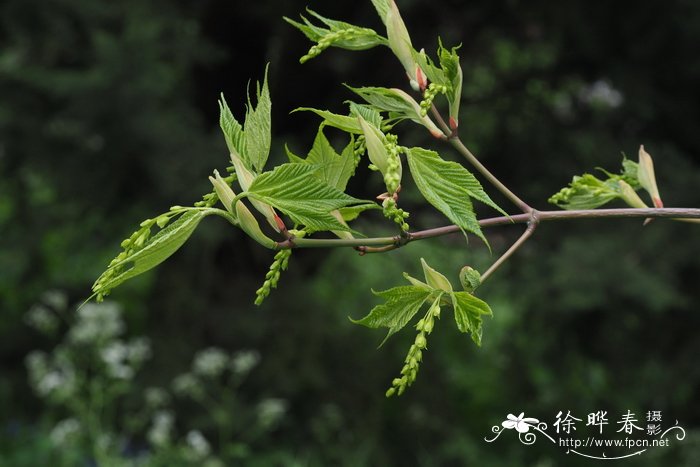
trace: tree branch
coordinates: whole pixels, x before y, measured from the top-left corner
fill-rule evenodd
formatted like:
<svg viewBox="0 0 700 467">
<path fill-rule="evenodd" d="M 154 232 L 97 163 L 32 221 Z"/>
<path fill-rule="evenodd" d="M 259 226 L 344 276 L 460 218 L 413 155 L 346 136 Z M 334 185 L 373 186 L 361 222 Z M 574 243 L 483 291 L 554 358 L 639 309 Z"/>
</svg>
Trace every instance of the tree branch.
<svg viewBox="0 0 700 467">
<path fill-rule="evenodd" d="M 479 221 L 479 225 L 483 228 L 501 225 L 522 224 L 530 221 L 535 212 L 540 222 L 560 220 L 592 219 L 601 218 L 670 218 L 675 220 L 700 219 L 700 209 L 684 208 L 650 208 L 646 209 L 634 208 L 621 208 L 619 209 L 603 209 L 585 210 L 539 211 L 533 210 L 529 213 L 483 219 Z M 345 239 L 327 239 L 293 238 L 277 243 L 275 249 L 302 248 L 320 248 L 376 246 L 394 245 L 399 246 L 413 241 L 442 236 L 461 231 L 456 224 L 409 233 L 404 237 L 399 235 L 388 237 Z"/>
<path fill-rule="evenodd" d="M 521 247 L 534 232 L 539 223 L 539 212 L 535 210 L 532 210 L 528 224 L 526 229 L 519 239 L 495 262 L 487 270 L 480 278 L 482 284 L 506 261 Z"/>
</svg>

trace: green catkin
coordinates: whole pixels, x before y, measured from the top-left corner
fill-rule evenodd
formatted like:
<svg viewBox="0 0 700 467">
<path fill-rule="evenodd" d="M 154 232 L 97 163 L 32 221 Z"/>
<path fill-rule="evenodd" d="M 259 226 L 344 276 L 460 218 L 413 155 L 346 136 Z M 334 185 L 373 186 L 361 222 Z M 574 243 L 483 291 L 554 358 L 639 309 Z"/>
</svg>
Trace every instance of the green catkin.
<svg viewBox="0 0 700 467">
<path fill-rule="evenodd" d="M 366 150 L 366 141 L 364 135 L 359 135 L 354 142 L 353 157 L 354 155 L 354 168 L 356 169 L 360 162 L 362 156 Z"/>
<path fill-rule="evenodd" d="M 396 202 L 393 198 L 388 198 L 383 201 L 382 205 L 383 209 L 383 213 L 386 218 L 391 220 L 399 226 L 403 232 L 408 231 L 410 227 L 406 221 L 410 214 L 402 209 L 397 207 Z"/>
<path fill-rule="evenodd" d="M 437 298 L 424 317 L 415 325 L 418 332 L 414 342 L 410 347 L 403 366 L 400 373 L 402 376 L 392 379 L 392 385 L 386 392 L 386 397 L 390 397 L 394 395 L 401 395 L 415 380 L 418 373 L 424 350 L 427 349 L 427 335 L 431 334 L 434 327 L 435 318 L 439 318 L 440 314 L 440 298 Z"/>
<path fill-rule="evenodd" d="M 332 32 L 330 32 L 319 39 L 318 43 L 310 48 L 306 55 L 300 58 L 300 63 L 303 63 L 321 54 L 325 50 L 336 42 L 350 40 L 356 37 L 358 33 L 358 31 L 354 29 L 342 29 Z"/>
<path fill-rule="evenodd" d="M 256 299 L 254 303 L 259 306 L 269 296 L 271 289 L 276 288 L 282 271 L 286 270 L 288 265 L 289 259 L 292 253 L 292 249 L 285 249 L 277 252 L 271 265 L 268 272 L 266 274 L 264 283 L 256 292 Z"/>
<path fill-rule="evenodd" d="M 397 135 L 387 134 L 385 147 L 388 155 L 387 165 L 387 169 L 384 175 L 384 179 L 387 190 L 388 193 L 393 194 L 398 190 L 401 180 L 400 170 L 401 166 L 400 153 L 400 149 L 397 144 L 398 140 Z"/>
<path fill-rule="evenodd" d="M 444 94 L 448 92 L 447 86 L 443 85 L 439 85 L 431 82 L 424 92 L 423 99 L 420 103 L 421 112 L 421 116 L 425 117 L 433 102 L 435 98 L 438 94 Z"/>
</svg>

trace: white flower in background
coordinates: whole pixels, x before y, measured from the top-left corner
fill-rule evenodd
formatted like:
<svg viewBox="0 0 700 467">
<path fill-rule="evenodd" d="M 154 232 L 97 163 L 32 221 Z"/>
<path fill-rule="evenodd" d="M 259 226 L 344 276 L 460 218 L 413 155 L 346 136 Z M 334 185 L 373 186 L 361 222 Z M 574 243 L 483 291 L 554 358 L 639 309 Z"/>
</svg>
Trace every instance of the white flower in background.
<svg viewBox="0 0 700 467">
<path fill-rule="evenodd" d="M 519 433 L 527 433 L 531 426 L 536 426 L 539 422 L 539 420 L 534 418 L 524 418 L 524 411 L 517 416 L 517 417 L 512 414 L 507 414 L 507 420 L 502 422 L 502 426 L 507 429 L 511 429 L 515 428 Z"/>
<path fill-rule="evenodd" d="M 194 397 L 203 391 L 201 383 L 197 377 L 190 373 L 185 373 L 176 377 L 173 381 L 173 390 L 177 395 Z"/>
<path fill-rule="evenodd" d="M 170 401 L 170 395 L 166 391 L 161 388 L 155 387 L 150 387 L 145 390 L 144 396 L 146 403 L 149 408 L 159 408 L 168 405 Z"/>
<path fill-rule="evenodd" d="M 59 320 L 53 312 L 43 305 L 35 305 L 25 314 L 25 322 L 34 329 L 45 334 L 53 334 L 59 326 Z"/>
<path fill-rule="evenodd" d="M 187 444 L 197 456 L 197 457 L 202 458 L 207 457 L 211 452 L 211 446 L 207 440 L 200 431 L 196 430 L 192 430 L 187 433 L 186 438 Z"/>
<path fill-rule="evenodd" d="M 237 352 L 233 355 L 231 364 L 233 372 L 237 374 L 243 374 L 247 373 L 255 367 L 259 363 L 260 359 L 260 355 L 257 351 L 251 350 L 246 350 Z"/>
<path fill-rule="evenodd" d="M 126 344 L 119 340 L 110 343 L 100 351 L 100 355 L 106 366 L 106 369 L 109 376 L 119 379 L 131 379 L 134 375 L 134 370 L 129 364 L 127 360 L 129 353 L 129 348 Z"/>
<path fill-rule="evenodd" d="M 108 302 L 101 303 L 87 303 L 77 311 L 77 320 L 69 332 L 69 340 L 74 343 L 81 344 L 86 344 L 106 340 L 117 337 L 124 332 L 124 324 L 121 314 L 121 308 L 116 303 Z"/>
<path fill-rule="evenodd" d="M 66 293 L 62 291 L 58 290 L 48 290 L 41 295 L 41 301 L 48 306 L 49 306 L 56 310 L 61 311 L 65 310 L 68 306 L 68 297 Z"/>
<path fill-rule="evenodd" d="M 151 349 L 150 340 L 145 337 L 138 337 L 131 340 L 128 345 L 128 358 L 131 363 L 135 365 L 139 365 L 151 357 Z"/>
<path fill-rule="evenodd" d="M 205 376 L 215 377 L 220 375 L 225 370 L 229 363 L 229 356 L 222 350 L 217 348 L 211 347 L 198 352 L 195 356 L 193 363 L 193 371 L 198 374 Z"/>
<path fill-rule="evenodd" d="M 257 409 L 258 415 L 258 419 L 261 425 L 267 428 L 272 426 L 279 422 L 285 415 L 287 408 L 287 404 L 285 400 L 276 398 L 269 398 L 261 401 L 258 405 Z"/>
<path fill-rule="evenodd" d="M 174 417 L 172 413 L 168 411 L 161 410 L 154 414 L 151 427 L 147 433 L 147 437 L 150 443 L 158 447 L 163 447 L 170 443 L 172 431 L 174 423 Z"/>
<path fill-rule="evenodd" d="M 617 108 L 621 106 L 624 100 L 622 93 L 614 88 L 607 80 L 598 80 L 593 83 L 582 88 L 579 93 L 580 100 L 587 104 L 592 105 L 604 106 L 611 108 Z"/>
<path fill-rule="evenodd" d="M 57 423 L 51 431 L 49 437 L 52 444 L 56 447 L 60 447 L 75 439 L 80 432 L 81 428 L 79 421 L 73 418 L 68 418 Z"/>
</svg>

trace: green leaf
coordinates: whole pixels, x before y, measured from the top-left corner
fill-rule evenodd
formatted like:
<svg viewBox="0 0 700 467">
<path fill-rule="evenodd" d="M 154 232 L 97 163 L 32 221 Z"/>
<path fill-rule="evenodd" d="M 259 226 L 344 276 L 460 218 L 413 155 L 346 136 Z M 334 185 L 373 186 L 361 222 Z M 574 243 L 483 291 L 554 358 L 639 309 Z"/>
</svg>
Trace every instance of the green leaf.
<svg viewBox="0 0 700 467">
<path fill-rule="evenodd" d="M 324 134 L 322 126 L 320 126 L 312 148 L 304 162 L 318 166 L 320 170 L 316 172 L 317 177 L 326 184 L 339 190 L 344 191 L 350 178 L 354 172 L 355 168 L 353 152 L 354 144 L 352 140 L 349 144 L 343 151 L 342 155 L 337 154 Z"/>
<path fill-rule="evenodd" d="M 481 346 L 482 328 L 482 315 L 492 315 L 492 311 L 487 303 L 468 292 L 455 292 L 451 294 L 456 323 L 459 330 L 464 333 L 470 332 L 472 338 L 477 345 Z"/>
<path fill-rule="evenodd" d="M 245 157 L 249 160 L 253 167 L 258 173 L 262 172 L 268 157 L 271 146 L 271 101 L 268 87 L 267 74 L 267 67 L 262 87 L 258 81 L 256 88 L 257 107 L 254 108 L 252 103 L 249 97 L 244 127 L 245 146 L 247 150 Z"/>
<path fill-rule="evenodd" d="M 431 294 L 433 292 L 422 287 L 412 286 L 401 286 L 378 292 L 374 291 L 372 292 L 386 301 L 385 303 L 374 307 L 367 316 L 359 320 L 350 319 L 353 323 L 362 325 L 371 328 L 387 327 L 389 331 L 384 341 L 393 334 L 403 328 L 414 316 Z"/>
<path fill-rule="evenodd" d="M 219 101 L 220 115 L 220 126 L 225 138 L 229 152 L 234 152 L 234 150 L 240 154 L 245 154 L 245 143 L 243 129 L 239 122 L 234 117 L 222 93 Z"/>
<path fill-rule="evenodd" d="M 407 156 L 412 176 L 420 191 L 427 201 L 446 216 L 463 230 L 473 233 L 486 242 L 473 209 L 470 198 L 476 199 L 492 207 L 507 216 L 505 212 L 495 204 L 485 192 L 476 178 L 465 168 L 459 164 L 441 159 L 436 152 L 420 148 L 412 148 L 408 150 Z"/>
<path fill-rule="evenodd" d="M 139 275 L 155 267 L 167 259 L 181 247 L 195 230 L 201 220 L 208 215 L 217 214 L 233 222 L 233 218 L 223 210 L 193 208 L 186 211 L 176 220 L 145 241 L 143 245 L 128 252 L 119 260 L 112 263 L 105 272 L 101 274 L 93 286 L 93 291 L 97 296 L 106 295 L 113 289 L 127 280 Z"/>
<path fill-rule="evenodd" d="M 319 168 L 308 164 L 287 163 L 276 167 L 273 171 L 264 173 L 258 176 L 248 190 L 242 194 L 277 208 L 289 216 L 295 223 L 307 226 L 314 231 L 337 230 L 341 231 L 349 229 L 330 214 L 330 211 L 352 205 L 363 203 L 363 201 L 350 196 L 337 189 L 320 181 L 315 175 Z"/>
</svg>

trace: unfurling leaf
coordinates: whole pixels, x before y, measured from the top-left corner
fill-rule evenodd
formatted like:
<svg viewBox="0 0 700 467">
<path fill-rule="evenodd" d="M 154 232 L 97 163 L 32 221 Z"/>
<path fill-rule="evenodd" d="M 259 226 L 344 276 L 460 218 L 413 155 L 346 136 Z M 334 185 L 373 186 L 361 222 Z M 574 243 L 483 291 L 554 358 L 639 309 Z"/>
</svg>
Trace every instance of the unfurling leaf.
<svg viewBox="0 0 700 467">
<path fill-rule="evenodd" d="M 481 282 L 481 275 L 478 271 L 474 269 L 469 266 L 464 266 L 461 270 L 459 274 L 460 283 L 466 292 L 472 293 L 480 286 Z"/>
<path fill-rule="evenodd" d="M 492 201 L 476 178 L 465 168 L 459 164 L 441 159 L 436 152 L 418 148 L 410 148 L 407 153 L 410 170 L 415 183 L 426 200 L 444 214 L 464 231 L 472 232 L 486 242 L 474 212 L 470 198 L 476 199 L 492 207 L 505 215 L 508 215 Z"/>
</svg>

